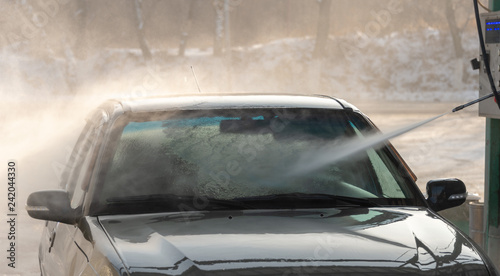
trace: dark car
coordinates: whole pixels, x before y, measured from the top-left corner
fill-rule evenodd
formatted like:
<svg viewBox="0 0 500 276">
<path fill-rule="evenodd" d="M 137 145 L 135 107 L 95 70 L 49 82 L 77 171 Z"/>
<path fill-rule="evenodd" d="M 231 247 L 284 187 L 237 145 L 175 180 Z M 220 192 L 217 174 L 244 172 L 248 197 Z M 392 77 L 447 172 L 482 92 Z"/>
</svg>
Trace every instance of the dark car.
<svg viewBox="0 0 500 276">
<path fill-rule="evenodd" d="M 376 135 L 377 129 L 357 108 L 341 100 L 325 96 L 263 95 L 187 96 L 108 101 L 93 112 L 76 145 L 63 177 L 64 189 L 35 192 L 28 197 L 27 212 L 34 218 L 47 220 L 39 250 L 41 275 L 373 275 L 497 275 L 495 268 L 476 244 L 435 212 L 462 204 L 467 196 L 464 183 L 456 179 L 444 179 L 428 182 L 426 200 L 415 184 L 416 178 L 389 142 L 366 149 L 350 150 L 353 145 L 364 143 L 366 137 Z"/>
</svg>

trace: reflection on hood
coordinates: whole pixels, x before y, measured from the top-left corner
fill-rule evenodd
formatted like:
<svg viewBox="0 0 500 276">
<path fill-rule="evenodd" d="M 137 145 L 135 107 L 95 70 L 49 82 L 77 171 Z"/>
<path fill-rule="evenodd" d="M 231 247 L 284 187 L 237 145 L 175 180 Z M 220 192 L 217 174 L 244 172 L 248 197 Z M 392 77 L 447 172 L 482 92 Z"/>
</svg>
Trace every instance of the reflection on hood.
<svg viewBox="0 0 500 276">
<path fill-rule="evenodd" d="M 450 226 L 424 209 L 408 208 L 346 208 L 344 209 L 306 210 L 291 211 L 287 210 L 259 211 L 255 210 L 154 214 L 144 215 L 101 217 L 99 219 L 131 272 L 161 273 L 157 275 L 235 275 L 241 274 L 286 275 L 326 275 L 336 273 L 347 275 L 373 274 L 377 275 L 410 274 L 425 275 L 429 274 L 480 275 L 488 273 L 479 255 L 465 239 Z"/>
</svg>

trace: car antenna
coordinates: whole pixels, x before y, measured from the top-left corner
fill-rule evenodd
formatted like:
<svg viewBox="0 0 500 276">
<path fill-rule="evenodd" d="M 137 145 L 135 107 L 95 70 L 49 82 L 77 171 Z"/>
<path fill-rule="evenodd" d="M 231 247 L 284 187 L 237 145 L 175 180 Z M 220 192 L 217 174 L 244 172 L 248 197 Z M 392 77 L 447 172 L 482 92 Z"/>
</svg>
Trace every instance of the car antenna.
<svg viewBox="0 0 500 276">
<path fill-rule="evenodd" d="M 194 68 L 191 64 L 190 68 L 191 66 L 191 70 L 193 74 L 198 90 L 200 93 L 202 92 L 199 85 L 194 69 Z"/>
</svg>

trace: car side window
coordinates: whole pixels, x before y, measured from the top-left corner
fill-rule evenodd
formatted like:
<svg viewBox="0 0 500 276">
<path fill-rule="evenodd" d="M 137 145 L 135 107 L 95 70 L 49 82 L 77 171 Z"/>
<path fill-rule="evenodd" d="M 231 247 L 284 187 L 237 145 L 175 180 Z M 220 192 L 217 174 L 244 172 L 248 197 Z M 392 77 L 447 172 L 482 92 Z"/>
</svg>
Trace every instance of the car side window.
<svg viewBox="0 0 500 276">
<path fill-rule="evenodd" d="M 391 198 L 404 198 L 404 194 L 400 186 L 394 177 L 394 174 L 390 172 L 386 165 L 378 154 L 372 148 L 366 151 L 368 155 L 382 190 L 383 196 Z"/>
<path fill-rule="evenodd" d="M 368 157 L 374 173 L 378 184 L 384 197 L 393 198 L 404 198 L 405 196 L 404 192 L 403 192 L 399 183 L 403 179 L 399 179 L 398 174 L 394 174 L 387 166 L 390 162 L 384 162 L 385 157 L 383 151 L 379 150 L 379 152 L 372 148 L 365 151 Z M 351 123 L 352 128 L 358 137 L 365 137 L 361 132 L 355 125 Z M 398 179 L 394 178 L 398 176 Z"/>
<path fill-rule="evenodd" d="M 84 138 L 75 150 L 74 154 L 75 154 L 70 174 L 68 178 L 67 189 L 68 190 L 71 202 L 71 207 L 75 209 L 81 205 L 83 201 L 85 193 L 87 189 L 95 159 L 96 157 L 94 153 L 100 133 L 102 129 L 102 123 L 95 124 L 95 121 L 88 124 L 91 124 L 84 128 Z"/>
</svg>

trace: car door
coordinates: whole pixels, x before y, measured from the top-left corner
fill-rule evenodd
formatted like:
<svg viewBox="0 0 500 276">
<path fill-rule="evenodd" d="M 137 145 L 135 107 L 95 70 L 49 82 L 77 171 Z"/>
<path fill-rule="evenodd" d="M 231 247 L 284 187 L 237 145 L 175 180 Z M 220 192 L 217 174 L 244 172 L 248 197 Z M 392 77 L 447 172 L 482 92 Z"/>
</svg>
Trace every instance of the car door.
<svg viewBox="0 0 500 276">
<path fill-rule="evenodd" d="M 72 225 L 56 222 L 47 222 L 41 242 L 40 251 L 41 270 L 43 275 L 72 275 L 77 274 L 82 271 L 88 260 L 89 251 L 91 247 L 85 239 L 82 232 L 77 225 Z M 64 173 L 62 181 L 66 182 L 65 186 L 70 198 L 72 208 L 80 212 L 91 177 L 97 154 L 98 142 L 100 138 L 105 118 L 105 114 L 101 111 L 94 114 L 84 128 L 76 144 Z"/>
</svg>

